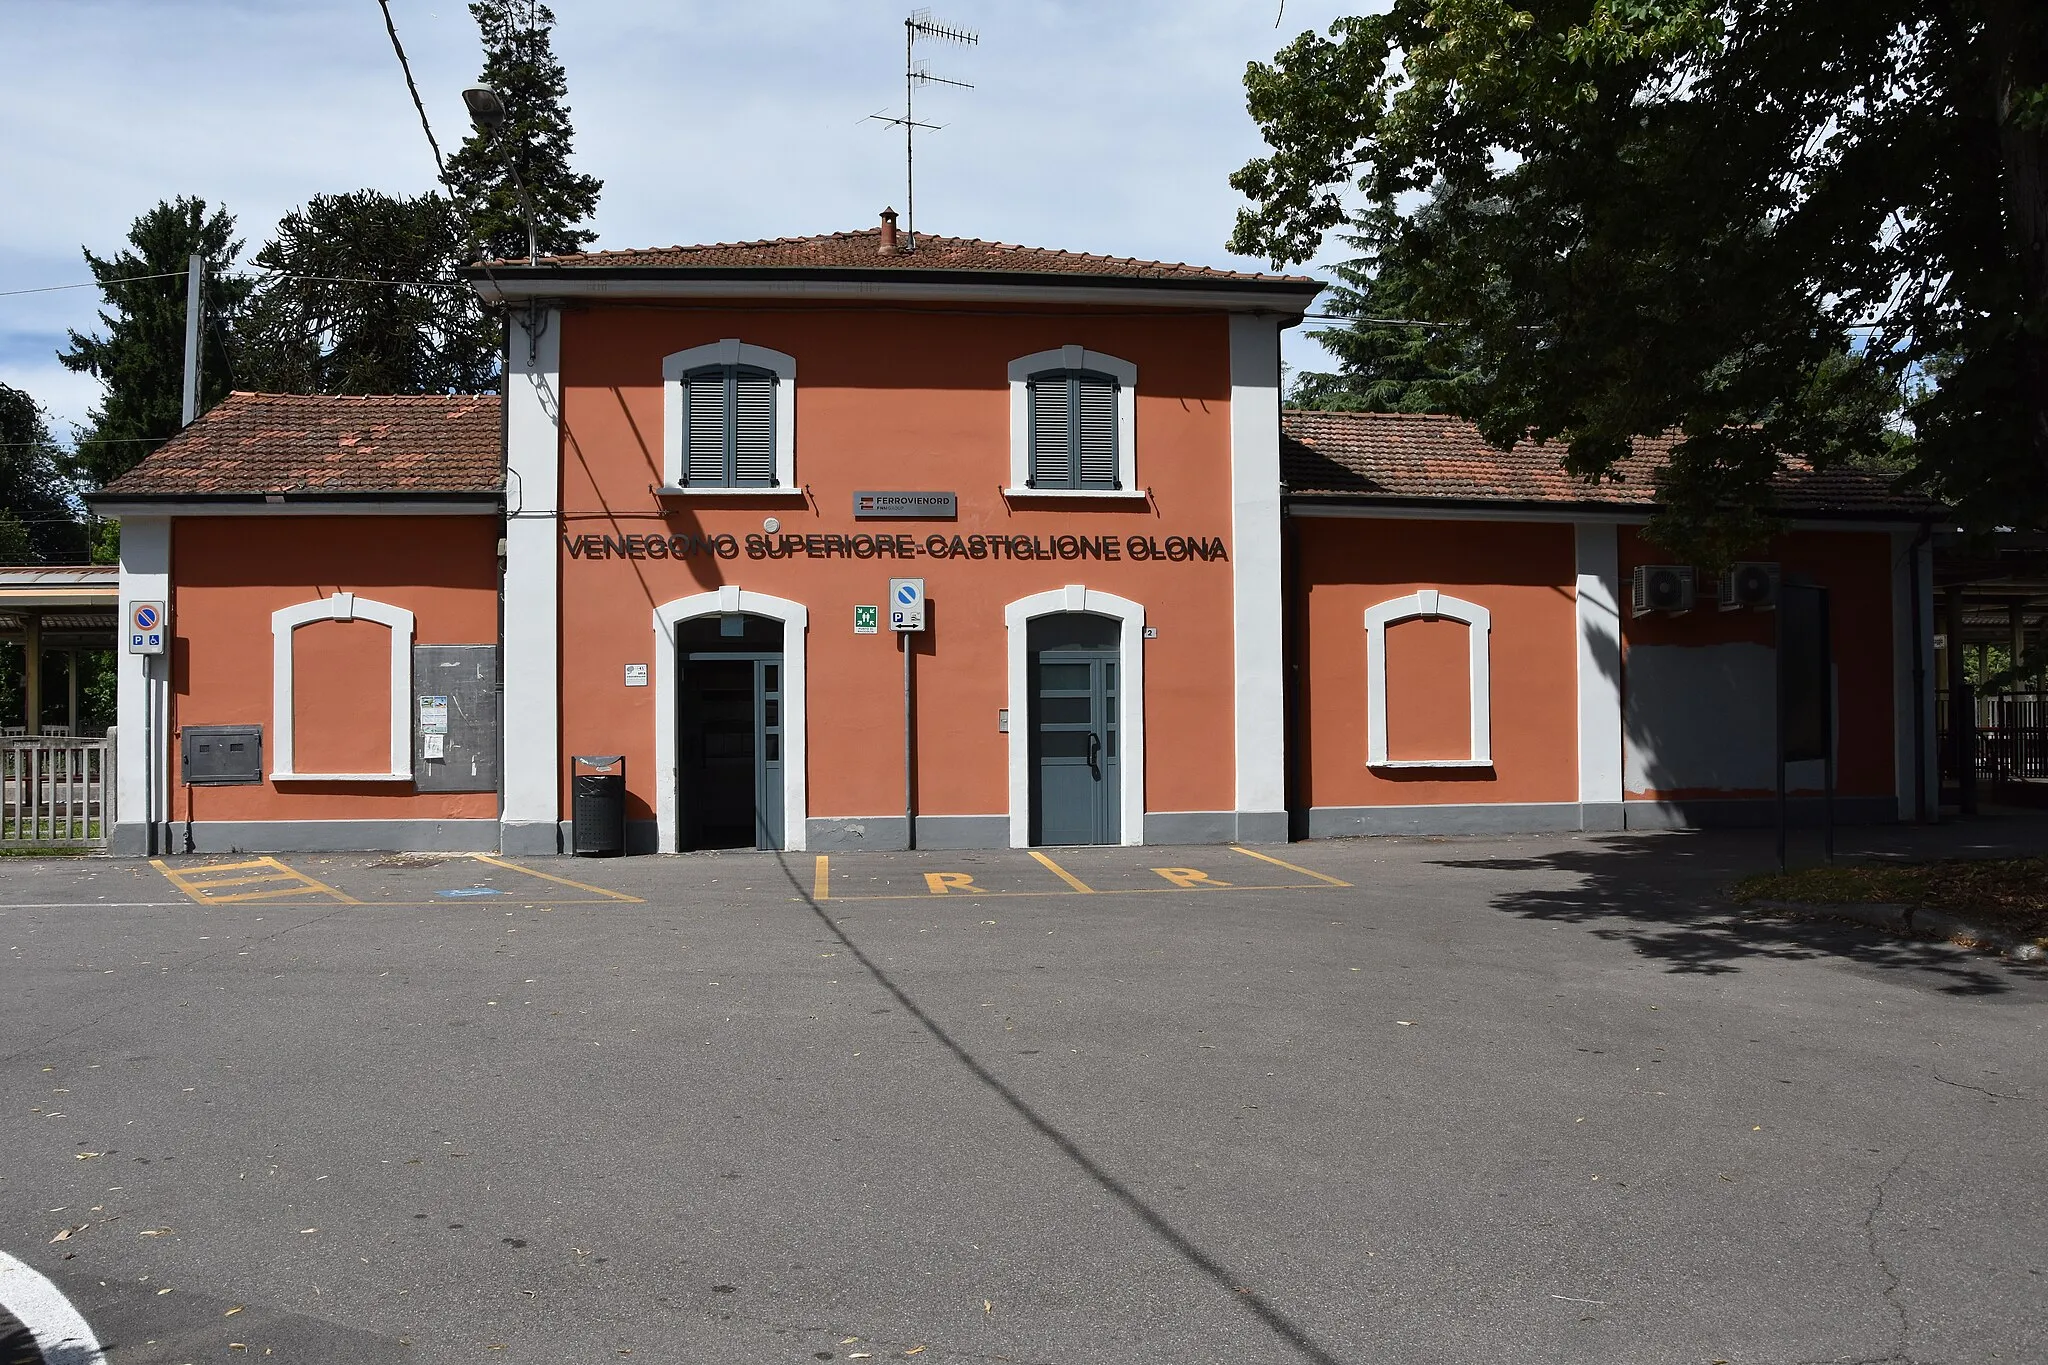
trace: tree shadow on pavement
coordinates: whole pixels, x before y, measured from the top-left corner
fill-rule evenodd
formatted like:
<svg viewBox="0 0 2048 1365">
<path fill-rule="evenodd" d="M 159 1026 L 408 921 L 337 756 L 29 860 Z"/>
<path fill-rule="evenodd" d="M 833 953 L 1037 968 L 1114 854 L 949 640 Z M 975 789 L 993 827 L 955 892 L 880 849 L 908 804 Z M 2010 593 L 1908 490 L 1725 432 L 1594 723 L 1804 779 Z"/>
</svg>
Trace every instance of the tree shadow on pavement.
<svg viewBox="0 0 2048 1365">
<path fill-rule="evenodd" d="M 1531 874 L 1520 888 L 1496 895 L 1493 908 L 1528 919 L 1582 925 L 1597 939 L 1626 945 L 1675 973 L 1710 975 L 1738 972 L 1746 961 L 1845 959 L 1863 966 L 1923 972 L 1933 988 L 1950 994 L 1980 996 L 2008 993 L 2024 978 L 2048 979 L 2039 968 L 1995 962 L 1945 943 L 1892 938 L 1850 922 L 1800 918 L 1747 910 L 1729 899 L 1729 887 L 1744 875 L 1775 868 L 1769 835 L 1746 831 L 1614 835 L 1594 838 L 1532 858 L 1434 859 L 1437 867 Z"/>
</svg>

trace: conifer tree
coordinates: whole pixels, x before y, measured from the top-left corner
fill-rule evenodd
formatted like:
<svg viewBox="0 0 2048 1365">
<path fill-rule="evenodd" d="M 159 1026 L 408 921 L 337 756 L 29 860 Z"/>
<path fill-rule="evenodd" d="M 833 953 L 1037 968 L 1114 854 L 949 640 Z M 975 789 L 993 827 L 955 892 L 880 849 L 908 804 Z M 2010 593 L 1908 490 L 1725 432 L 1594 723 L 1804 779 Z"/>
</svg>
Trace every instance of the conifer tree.
<svg viewBox="0 0 2048 1365">
<path fill-rule="evenodd" d="M 77 514 L 59 450 L 51 435 L 45 414 L 29 394 L 0 381 L 0 563 L 78 563 L 86 557 L 86 531 Z"/>
<path fill-rule="evenodd" d="M 69 333 L 70 349 L 58 355 L 67 368 L 99 378 L 106 390 L 72 456 L 73 471 L 91 487 L 111 482 L 181 428 L 188 256 L 197 252 L 207 263 L 204 305 L 207 322 L 202 332 L 200 411 L 204 411 L 234 386 L 223 320 L 232 316 L 251 288 L 247 281 L 228 277 L 244 244 L 234 238 L 233 216 L 199 198 L 182 197 L 159 204 L 133 221 L 127 237 L 128 248 L 103 258 L 86 249 L 83 256 L 103 291 L 106 306 L 99 316 L 106 335 Z"/>
<path fill-rule="evenodd" d="M 514 164 L 532 210 L 538 249 L 543 255 L 579 252 L 596 240 L 596 233 L 583 225 L 594 214 L 603 182 L 570 169 L 573 139 L 564 69 L 552 50 L 553 11 L 536 0 L 473 0 L 469 8 L 479 27 L 486 56 L 479 82 L 497 91 L 505 103 L 507 120 L 493 135 L 474 130 L 447 164 L 446 184 L 466 215 L 478 252 L 492 259 L 524 258 L 527 250 L 526 216 L 506 163 Z"/>
</svg>

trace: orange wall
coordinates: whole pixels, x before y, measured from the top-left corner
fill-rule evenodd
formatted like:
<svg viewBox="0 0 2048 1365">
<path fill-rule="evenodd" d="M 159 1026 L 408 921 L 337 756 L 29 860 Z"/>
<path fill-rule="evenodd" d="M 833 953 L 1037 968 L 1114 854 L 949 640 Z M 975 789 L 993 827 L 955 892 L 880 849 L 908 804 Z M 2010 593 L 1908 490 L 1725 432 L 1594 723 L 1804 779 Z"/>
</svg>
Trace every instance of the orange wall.
<svg viewBox="0 0 2048 1365">
<path fill-rule="evenodd" d="M 1838 791 L 1844 795 L 1885 796 L 1895 793 L 1893 625 L 1891 539 L 1888 532 L 1799 530 L 1741 558 L 1779 562 L 1781 573 L 1828 586 L 1837 683 Z M 1703 574 L 1700 607 L 1684 615 L 1632 617 L 1626 603 L 1635 566 L 1675 562 L 1671 554 L 1647 539 L 1639 529 L 1624 527 L 1619 538 L 1620 583 L 1623 600 L 1623 688 L 1628 688 L 1628 650 L 1637 645 L 1707 646 L 1736 643 L 1773 644 L 1776 619 L 1772 613 L 1747 610 L 1719 612 Z M 1628 798 L 1645 800 L 1771 795 L 1772 788 L 1629 792 Z M 1756 722 L 1767 727 L 1772 722 L 1766 714 Z"/>
<path fill-rule="evenodd" d="M 489 517 L 178 518 L 173 534 L 173 726 L 261 722 L 265 728 L 265 772 L 274 758 L 271 613 L 344 590 L 414 612 L 416 644 L 492 644 L 497 633 L 496 519 Z M 389 631 L 371 622 L 317 623 L 295 631 L 296 746 L 300 764 L 345 763 L 344 771 L 383 770 L 388 763 Z M 405 783 L 289 783 L 280 789 L 267 781 L 258 785 L 173 789 L 172 820 L 401 819 L 495 817 L 495 793 L 416 793 Z M 176 743 L 170 745 L 169 771 L 176 773 Z"/>
<path fill-rule="evenodd" d="M 1224 317 L 1069 313 L 1060 317 L 808 306 L 799 312 L 616 307 L 566 313 L 563 324 L 563 534 L 760 535 L 764 517 L 778 517 L 782 534 L 1014 535 L 1230 538 L 1228 333 Z M 561 559 L 563 752 L 626 753 L 632 818 L 652 818 L 655 795 L 653 688 L 624 688 L 624 664 L 652 662 L 654 606 L 729 583 L 809 606 L 809 813 L 820 817 L 888 814 L 902 810 L 901 660 L 890 634 L 854 636 L 853 606 L 883 603 L 890 576 L 926 577 L 932 630 L 918 644 L 920 814 L 997 814 L 1007 810 L 1007 737 L 997 731 L 997 711 L 1007 705 L 1004 604 L 1028 594 L 1077 582 L 1142 602 L 1159 637 L 1146 645 L 1147 807 L 1153 810 L 1230 810 L 1233 800 L 1230 562 L 806 558 Z M 808 496 L 681 497 L 662 510 L 649 490 L 662 481 L 662 356 L 731 336 L 796 357 L 796 477 Z M 1135 363 L 1137 484 L 1152 490 L 1151 502 L 1007 506 L 1000 491 L 1010 481 L 1008 361 L 1071 343 Z M 854 521 L 850 507 L 855 489 L 955 490 L 960 502 L 957 522 Z"/>
<path fill-rule="evenodd" d="M 1573 528 L 1569 524 L 1297 518 L 1288 527 L 1298 539 L 1298 592 L 1307 595 L 1300 664 L 1306 687 L 1298 736 L 1299 798 L 1316 807 L 1577 800 L 1576 606 Z M 1491 614 L 1490 662 L 1492 769 L 1374 772 L 1367 769 L 1365 610 L 1421 588 L 1436 588 L 1486 607 Z M 1468 660 L 1465 628 L 1449 622 L 1409 622 L 1389 629 L 1390 757 L 1468 753 Z"/>
</svg>

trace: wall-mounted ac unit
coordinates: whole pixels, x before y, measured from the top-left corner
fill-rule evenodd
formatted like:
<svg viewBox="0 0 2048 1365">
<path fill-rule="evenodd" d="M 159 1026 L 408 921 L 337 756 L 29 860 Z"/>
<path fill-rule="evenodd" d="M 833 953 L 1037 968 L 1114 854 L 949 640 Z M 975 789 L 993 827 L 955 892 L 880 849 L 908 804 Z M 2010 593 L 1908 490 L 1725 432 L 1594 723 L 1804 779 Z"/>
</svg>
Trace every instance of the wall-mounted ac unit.
<svg viewBox="0 0 2048 1365">
<path fill-rule="evenodd" d="M 1745 608 L 1770 611 L 1775 608 L 1780 575 L 1778 564 L 1773 562 L 1735 562 L 1719 577 L 1719 608 L 1724 611 Z"/>
<path fill-rule="evenodd" d="M 1632 572 L 1632 599 L 1633 615 L 1637 617 L 1657 612 L 1676 614 L 1691 610 L 1695 603 L 1696 571 L 1691 565 L 1638 565 Z"/>
</svg>

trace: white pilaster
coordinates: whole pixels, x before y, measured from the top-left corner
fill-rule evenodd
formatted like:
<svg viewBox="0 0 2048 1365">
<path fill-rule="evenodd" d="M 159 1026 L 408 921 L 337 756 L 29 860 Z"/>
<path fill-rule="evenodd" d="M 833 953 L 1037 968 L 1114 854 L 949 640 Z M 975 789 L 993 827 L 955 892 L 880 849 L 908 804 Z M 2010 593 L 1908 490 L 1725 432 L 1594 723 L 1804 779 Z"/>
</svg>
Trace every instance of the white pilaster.
<svg viewBox="0 0 2048 1365">
<path fill-rule="evenodd" d="M 507 468 L 506 555 L 502 668 L 504 753 L 502 767 L 501 846 L 508 852 L 557 852 L 562 762 L 559 738 L 559 623 L 560 311 L 544 307 L 531 316 L 517 307 L 510 312 L 505 401 Z"/>
<path fill-rule="evenodd" d="M 1582 812 L 1588 828 L 1618 828 L 1623 797 L 1623 743 L 1618 558 L 1618 527 L 1611 523 L 1583 522 L 1575 524 L 1579 802 L 1584 806 L 1612 806 L 1609 812 Z"/>
<path fill-rule="evenodd" d="M 152 813 L 159 826 L 166 820 L 167 769 L 170 750 L 167 733 L 167 683 L 178 624 L 171 600 L 171 521 L 168 517 L 123 517 L 120 530 L 119 622 L 124 623 L 117 642 L 117 716 L 118 726 L 116 830 L 111 841 L 115 852 L 135 854 L 152 851 L 145 832 Z M 166 654 L 157 656 L 128 653 L 125 627 L 133 602 L 163 600 L 170 615 Z"/>
<path fill-rule="evenodd" d="M 1233 314 L 1229 321 L 1232 523 L 1235 802 L 1240 838 L 1286 839 L 1286 750 L 1280 465 L 1280 317 Z"/>
</svg>

